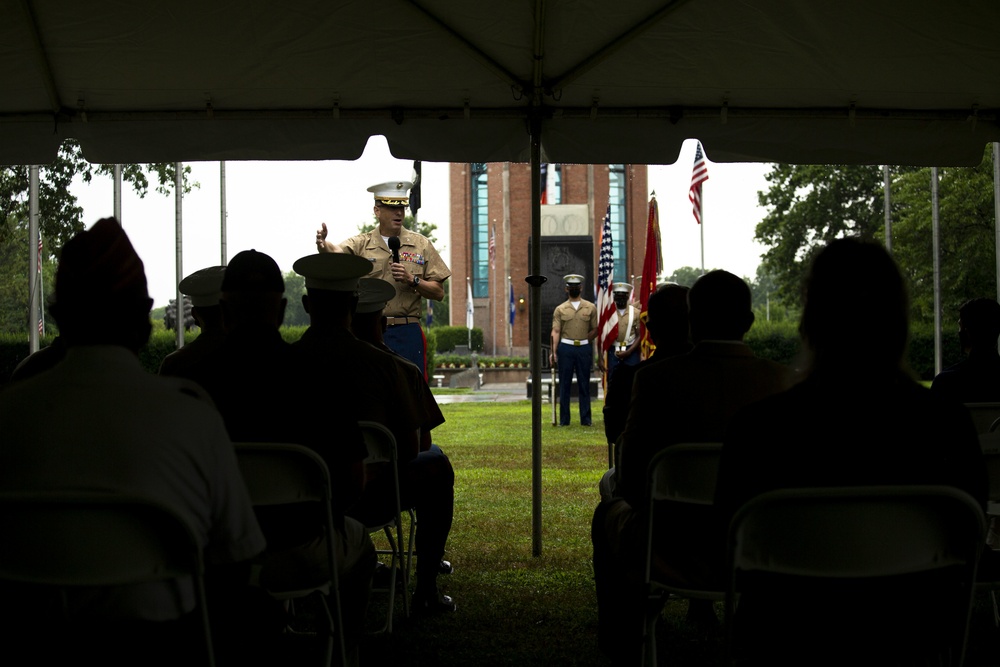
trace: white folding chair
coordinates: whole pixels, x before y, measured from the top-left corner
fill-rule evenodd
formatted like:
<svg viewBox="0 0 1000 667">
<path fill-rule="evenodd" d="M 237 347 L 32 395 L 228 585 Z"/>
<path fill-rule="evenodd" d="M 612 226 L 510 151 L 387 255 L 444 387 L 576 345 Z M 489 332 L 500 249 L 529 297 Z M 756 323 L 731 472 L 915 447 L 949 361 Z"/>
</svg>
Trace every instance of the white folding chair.
<svg viewBox="0 0 1000 667">
<path fill-rule="evenodd" d="M 347 665 L 342 612 L 339 595 L 337 558 L 334 545 L 334 532 L 332 510 L 332 486 L 328 469 L 322 458 L 314 451 L 301 445 L 278 443 L 241 443 L 234 443 L 238 463 L 254 507 L 275 506 L 311 502 L 317 504 L 321 511 L 322 521 L 320 528 L 324 543 L 329 577 L 292 589 L 278 589 L 261 585 L 272 598 L 279 600 L 293 600 L 313 596 L 319 600 L 327 622 L 324 665 L 332 664 L 336 643 L 338 664 Z"/>
<path fill-rule="evenodd" d="M 935 638 L 924 635 L 907 639 L 939 640 L 952 664 L 961 665 L 971 615 L 976 568 L 982 548 L 985 525 L 982 509 L 971 496 L 950 486 L 879 486 L 793 489 L 784 489 L 765 493 L 750 500 L 735 515 L 730 525 L 728 546 L 730 582 L 726 600 L 726 622 L 730 654 L 737 662 L 788 664 L 805 658 L 783 653 L 790 644 L 782 619 L 759 619 L 753 628 L 767 627 L 766 633 L 754 635 L 753 640 L 767 646 L 768 656 L 747 655 L 743 647 L 734 642 L 735 624 L 740 623 L 739 598 L 751 591 L 770 602 L 776 592 L 768 589 L 780 575 L 782 591 L 809 600 L 810 586 L 819 581 L 833 582 L 839 590 L 856 583 L 875 596 L 879 583 L 897 577 L 936 573 L 948 580 L 936 580 L 939 588 L 914 591 L 923 600 L 946 589 L 953 592 L 954 609 L 944 610 L 949 621 L 934 628 Z M 810 639 L 815 634 L 826 640 L 815 648 L 818 657 L 834 649 L 840 654 L 854 650 L 858 664 L 871 664 L 876 651 L 897 651 L 909 647 L 909 641 L 883 629 L 872 629 L 880 645 L 864 644 L 843 626 L 818 621 L 810 626 Z M 807 615 L 805 609 L 784 609 L 783 614 Z M 867 600 L 854 599 L 860 609 Z M 840 616 L 848 625 L 850 614 Z"/>
<path fill-rule="evenodd" d="M 977 433 L 982 434 L 991 432 L 994 423 L 1000 420 L 1000 402 L 986 402 L 982 403 L 966 403 L 965 406 L 973 420 Z"/>
<path fill-rule="evenodd" d="M 979 436 L 987 469 L 989 484 L 989 489 L 987 510 L 988 530 L 988 544 L 994 550 L 993 556 L 1000 556 L 1000 433 L 992 433 Z M 988 590 L 991 602 L 995 625 L 1000 628 L 1000 606 L 997 592 L 1000 588 L 1000 575 L 995 572 L 982 572 L 977 581 L 979 586 Z"/>
<path fill-rule="evenodd" d="M 409 599 L 408 586 L 413 555 L 416 524 L 416 518 L 412 508 L 404 509 L 409 515 L 408 539 L 404 542 L 402 516 L 401 497 L 397 461 L 397 445 L 395 437 L 387 427 L 377 422 L 363 420 L 358 422 L 368 449 L 368 455 L 365 461 L 366 466 L 385 466 L 391 470 L 392 484 L 391 515 L 365 527 L 371 532 L 383 531 L 389 544 L 389 549 L 378 549 L 376 553 L 390 556 L 388 589 L 383 589 L 388 595 L 386 618 L 384 625 L 377 632 L 392 632 L 394 607 L 397 584 L 402 584 L 404 617 L 409 617 Z M 402 582 L 397 582 L 397 574 L 402 575 Z"/>
<path fill-rule="evenodd" d="M 644 628 L 644 663 L 655 667 L 657 663 L 655 630 L 664 599 L 671 593 L 688 599 L 725 600 L 725 589 L 694 588 L 688 582 L 672 582 L 663 578 L 662 574 L 657 578 L 653 577 L 653 556 L 654 526 L 658 509 L 665 502 L 693 505 L 709 506 L 713 505 L 722 447 L 722 442 L 706 443 L 681 443 L 670 445 L 653 457 L 648 468 L 647 480 L 648 514 L 645 562 L 645 582 L 647 594 L 647 609 Z M 678 533 L 674 538 L 681 542 L 689 538 Z"/>
<path fill-rule="evenodd" d="M 63 605 L 74 591 L 96 587 L 126 587 L 157 582 L 175 581 L 181 598 L 193 599 L 201 629 L 205 664 L 215 665 L 205 594 L 203 557 L 197 535 L 186 519 L 170 508 L 150 500 L 133 496 L 102 493 L 0 493 L 0 580 L 15 584 L 59 589 L 64 592 Z M 135 655 L 135 664 L 142 664 L 146 658 Z M 46 623 L 46 619 L 38 618 L 36 623 Z"/>
</svg>

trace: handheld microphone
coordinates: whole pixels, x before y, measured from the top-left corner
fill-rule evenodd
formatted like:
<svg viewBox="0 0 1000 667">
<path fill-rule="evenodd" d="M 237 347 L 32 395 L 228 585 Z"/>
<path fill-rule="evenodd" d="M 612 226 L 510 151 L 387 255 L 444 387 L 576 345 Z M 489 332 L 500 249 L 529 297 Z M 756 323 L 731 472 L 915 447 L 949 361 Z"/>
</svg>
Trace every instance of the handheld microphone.
<svg viewBox="0 0 1000 667">
<path fill-rule="evenodd" d="M 400 250 L 400 241 L 399 237 L 394 236 L 387 239 L 388 246 L 392 253 L 393 263 L 399 263 L 400 261 L 399 248 Z"/>
</svg>

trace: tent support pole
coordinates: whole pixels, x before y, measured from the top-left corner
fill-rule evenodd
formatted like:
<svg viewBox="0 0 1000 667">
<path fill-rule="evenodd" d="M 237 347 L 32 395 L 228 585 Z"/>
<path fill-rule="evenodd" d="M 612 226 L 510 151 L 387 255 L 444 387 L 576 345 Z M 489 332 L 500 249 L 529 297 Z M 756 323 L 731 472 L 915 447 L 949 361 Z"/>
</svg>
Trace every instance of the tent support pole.
<svg viewBox="0 0 1000 667">
<path fill-rule="evenodd" d="M 542 487 L 542 451 L 541 444 L 542 398 L 541 375 L 542 371 L 541 356 L 541 285 L 547 280 L 540 274 L 540 200 L 541 188 L 540 179 L 541 117 L 538 111 L 534 109 L 530 121 L 530 157 L 532 202 L 531 225 L 532 242 L 529 263 L 529 275 L 527 279 L 530 297 L 529 304 L 530 360 L 532 388 L 532 556 L 541 556 L 542 544 L 542 519 L 541 515 Z"/>
</svg>

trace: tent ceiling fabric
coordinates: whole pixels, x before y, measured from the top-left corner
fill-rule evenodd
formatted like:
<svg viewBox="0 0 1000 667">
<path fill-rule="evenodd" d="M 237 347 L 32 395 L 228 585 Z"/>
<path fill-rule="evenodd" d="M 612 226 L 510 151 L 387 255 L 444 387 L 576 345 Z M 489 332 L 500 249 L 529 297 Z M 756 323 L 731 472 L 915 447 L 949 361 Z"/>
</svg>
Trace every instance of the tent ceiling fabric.
<svg viewBox="0 0 1000 667">
<path fill-rule="evenodd" d="M 285 0 L 171 0 L 159 4 L 114 0 L 9 0 L 0 5 L 0 163 L 49 163 L 63 138 L 78 138 L 88 159 L 99 162 L 241 159 L 356 159 L 371 134 L 384 134 L 396 156 L 441 161 L 528 161 L 528 114 L 540 113 L 543 150 L 548 161 L 673 163 L 684 139 L 699 138 L 713 161 L 777 161 L 827 163 L 978 164 L 986 142 L 1000 140 L 1000 53 L 995 36 L 1000 10 L 997 0 L 909 0 L 841 0 L 835 3 L 794 0 L 571 0 L 480 2 L 452 0 Z"/>
</svg>

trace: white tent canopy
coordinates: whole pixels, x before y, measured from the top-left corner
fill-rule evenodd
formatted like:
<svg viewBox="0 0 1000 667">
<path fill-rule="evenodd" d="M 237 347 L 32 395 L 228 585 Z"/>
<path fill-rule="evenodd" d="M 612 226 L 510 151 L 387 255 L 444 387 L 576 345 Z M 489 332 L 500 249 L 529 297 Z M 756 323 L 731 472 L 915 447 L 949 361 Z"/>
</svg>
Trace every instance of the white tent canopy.
<svg viewBox="0 0 1000 667">
<path fill-rule="evenodd" d="M 129 2 L 122 1 L 14 0 L 0 5 L 0 164 L 48 163 L 63 138 L 78 138 L 89 160 L 103 163 L 237 159 L 356 159 L 371 134 L 385 135 L 395 156 L 440 161 L 528 161 L 528 117 L 537 113 L 544 157 L 553 162 L 672 163 L 684 138 L 700 138 L 712 161 L 778 161 L 826 163 L 974 164 L 981 159 L 983 145 L 999 138 L 1000 58 L 995 31 L 1000 22 L 1000 4 L 994 0 L 957 0 L 946 5 L 936 0 L 841 0 L 835 3 L 794 0 L 632 0 L 506 0 L 497 3 L 448 0 L 288 0 Z"/>
<path fill-rule="evenodd" d="M 155 3 L 120 0 L 8 0 L 0 5 L 0 164 L 50 163 L 63 139 L 78 139 L 88 161 L 106 163 L 252 159 L 357 159 L 371 135 L 384 135 L 396 157 L 440 161 L 530 161 L 533 165 L 533 201 L 539 202 L 538 162 L 672 164 L 685 138 L 700 138 L 710 160 L 935 165 L 978 165 L 987 142 L 1000 140 L 1000 54 L 995 33 L 1000 21 L 998 0 L 838 0 L 495 0 L 487 3 L 464 0 L 176 0 Z M 540 554 L 541 440 L 539 243 L 530 257 L 533 406 L 533 551 Z M 534 206 L 531 232 L 539 237 L 540 210 Z"/>
</svg>

